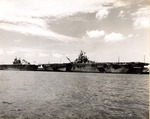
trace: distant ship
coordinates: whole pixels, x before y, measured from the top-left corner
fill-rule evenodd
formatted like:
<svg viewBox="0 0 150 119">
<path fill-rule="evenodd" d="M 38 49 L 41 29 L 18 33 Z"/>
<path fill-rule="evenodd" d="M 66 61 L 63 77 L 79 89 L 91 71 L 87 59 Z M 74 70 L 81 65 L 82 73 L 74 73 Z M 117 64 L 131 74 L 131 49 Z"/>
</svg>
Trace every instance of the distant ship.
<svg viewBox="0 0 150 119">
<path fill-rule="evenodd" d="M 20 59 L 15 58 L 13 64 L 1 64 L 0 66 L 0 70 L 13 70 L 26 71 L 36 71 L 38 69 L 38 65 L 31 64 L 25 60 L 23 58 L 22 63 Z"/>
<path fill-rule="evenodd" d="M 77 72 L 81 72 L 98 73 L 125 73 L 136 74 L 149 73 L 149 69 L 145 67 L 149 65 L 148 63 L 138 62 L 106 62 L 102 63 L 100 62 L 96 62 L 89 60 L 87 56 L 85 55 L 86 53 L 82 51 L 81 51 L 78 57 L 79 58 L 76 58 L 74 62 L 70 62 L 72 61 L 67 57 L 67 58 L 69 61 L 69 63 L 65 63 L 49 64 L 44 64 L 42 65 L 44 70 L 49 71 L 60 71 Z"/>
</svg>

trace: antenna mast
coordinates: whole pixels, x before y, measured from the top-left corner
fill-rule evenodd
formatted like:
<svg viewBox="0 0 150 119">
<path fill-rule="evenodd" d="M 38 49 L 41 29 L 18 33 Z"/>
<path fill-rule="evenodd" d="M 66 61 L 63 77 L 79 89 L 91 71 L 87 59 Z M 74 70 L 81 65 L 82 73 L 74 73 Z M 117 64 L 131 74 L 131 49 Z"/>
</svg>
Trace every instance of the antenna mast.
<svg viewBox="0 0 150 119">
<path fill-rule="evenodd" d="M 118 55 L 118 62 L 120 62 L 120 57 Z"/>
</svg>

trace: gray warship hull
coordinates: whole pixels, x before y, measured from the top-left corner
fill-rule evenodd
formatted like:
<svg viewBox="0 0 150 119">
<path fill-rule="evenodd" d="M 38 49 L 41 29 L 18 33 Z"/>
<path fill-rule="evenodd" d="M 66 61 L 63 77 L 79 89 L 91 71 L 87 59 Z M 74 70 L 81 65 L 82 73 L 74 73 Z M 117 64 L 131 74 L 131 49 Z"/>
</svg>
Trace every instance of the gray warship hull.
<svg viewBox="0 0 150 119">
<path fill-rule="evenodd" d="M 42 65 L 45 71 L 54 71 L 71 72 L 79 72 L 96 73 L 118 73 L 135 74 L 140 74 L 149 73 L 147 68 L 143 67 L 146 65 L 148 65 L 147 63 L 135 62 L 128 62 L 126 63 L 88 63 L 90 64 L 84 63 L 72 63 L 56 64 L 44 64 Z"/>
<path fill-rule="evenodd" d="M 103 73 L 103 72 L 106 73 L 121 73 L 136 74 L 149 73 L 149 69 L 144 67 L 150 64 L 147 63 L 139 62 L 121 62 L 117 63 L 101 63 L 101 67 L 99 63 L 96 65 L 99 67 L 97 67 L 100 72 Z"/>
<path fill-rule="evenodd" d="M 67 57 L 66 57 L 69 61 L 70 63 L 52 64 L 44 64 L 42 65 L 44 70 L 49 71 L 65 71 L 74 72 L 78 72 L 101 73 L 124 73 L 137 74 L 148 73 L 148 68 L 146 68 L 144 67 L 149 65 L 148 63 L 138 62 L 102 62 L 95 62 L 88 59 L 88 58 L 82 50 L 81 51 L 78 57 L 78 58 L 75 59 L 74 62 L 71 62 L 71 60 Z"/>
<path fill-rule="evenodd" d="M 67 71 L 71 71 L 72 65 L 73 64 L 67 63 L 57 63 L 55 64 L 42 64 L 43 69 L 46 71 L 62 71 L 60 72 L 64 71 L 62 72 Z"/>
<path fill-rule="evenodd" d="M 24 71 L 36 71 L 38 69 L 38 65 L 33 64 L 29 64 L 31 63 L 26 61 L 26 60 L 23 59 L 21 62 L 21 59 L 19 59 L 15 58 L 13 64 L 4 64 L 0 65 L 0 70 L 11 70 Z"/>
<path fill-rule="evenodd" d="M 5 65 L 0 65 L 0 70 L 7 70 L 20 71 L 36 71 L 38 67 L 37 65 L 21 65 L 23 64 L 18 65 L 14 65 L 4 64 Z"/>
</svg>

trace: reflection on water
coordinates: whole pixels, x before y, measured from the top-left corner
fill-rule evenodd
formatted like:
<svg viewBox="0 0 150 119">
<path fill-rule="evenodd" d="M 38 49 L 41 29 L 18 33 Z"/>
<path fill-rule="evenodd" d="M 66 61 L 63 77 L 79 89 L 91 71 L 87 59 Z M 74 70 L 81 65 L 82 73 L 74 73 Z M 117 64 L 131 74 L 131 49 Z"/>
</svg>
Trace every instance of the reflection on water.
<svg viewBox="0 0 150 119">
<path fill-rule="evenodd" d="M 148 119 L 148 75 L 122 74 L 110 74 L 88 73 L 77 73 L 55 72 L 41 72 L 9 71 L 0 71 L 0 118 L 9 119 L 15 118 L 26 119 L 39 119 L 37 118 L 46 119 L 101 119 Z"/>
</svg>

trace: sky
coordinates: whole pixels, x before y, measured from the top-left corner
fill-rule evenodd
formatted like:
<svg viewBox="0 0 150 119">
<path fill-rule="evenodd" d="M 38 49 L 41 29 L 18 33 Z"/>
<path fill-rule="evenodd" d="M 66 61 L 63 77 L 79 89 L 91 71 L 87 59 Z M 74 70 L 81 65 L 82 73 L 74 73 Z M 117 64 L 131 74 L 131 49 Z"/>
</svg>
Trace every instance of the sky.
<svg viewBox="0 0 150 119">
<path fill-rule="evenodd" d="M 149 62 L 149 18 L 150 12 L 149 5 L 150 1 L 146 0 L 0 0 L 0 64 L 5 64 L 9 63 L 11 64 L 16 57 L 18 58 L 25 59 L 31 63 L 41 64 L 42 63 L 58 63 L 69 62 L 65 56 L 69 57 L 71 61 L 74 61 L 78 56 L 81 50 L 85 52 L 89 59 L 98 62 L 117 62 L 119 56 L 120 62 Z"/>
</svg>

